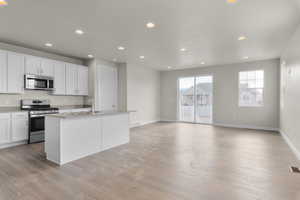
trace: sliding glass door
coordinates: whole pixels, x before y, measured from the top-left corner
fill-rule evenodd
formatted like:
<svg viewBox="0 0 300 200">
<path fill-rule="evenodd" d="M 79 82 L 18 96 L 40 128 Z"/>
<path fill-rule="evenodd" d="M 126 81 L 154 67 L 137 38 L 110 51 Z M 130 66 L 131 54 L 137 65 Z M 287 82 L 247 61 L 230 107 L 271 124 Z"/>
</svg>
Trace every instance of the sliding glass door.
<svg viewBox="0 0 300 200">
<path fill-rule="evenodd" d="M 180 121 L 198 123 L 212 123 L 212 108 L 213 80 L 213 76 L 199 76 L 195 77 L 190 77 L 180 78 L 178 81 L 178 93 L 179 91 L 178 100 L 178 113 Z"/>
</svg>

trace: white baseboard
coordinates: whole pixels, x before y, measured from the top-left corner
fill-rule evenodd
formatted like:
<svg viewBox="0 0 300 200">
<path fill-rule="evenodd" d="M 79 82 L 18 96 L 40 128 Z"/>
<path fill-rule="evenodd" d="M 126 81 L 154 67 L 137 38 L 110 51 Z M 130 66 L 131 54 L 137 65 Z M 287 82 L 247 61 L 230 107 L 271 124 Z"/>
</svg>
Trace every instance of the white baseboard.
<svg viewBox="0 0 300 200">
<path fill-rule="evenodd" d="M 25 141 L 14 142 L 12 143 L 2 144 L 0 145 L 0 149 L 2 149 L 16 146 L 20 145 L 27 144 L 27 140 L 23 140 Z"/>
<path fill-rule="evenodd" d="M 131 124 L 130 123 L 130 128 L 133 128 L 143 126 L 149 124 L 160 122 L 160 120 L 153 120 L 151 121 L 139 122 Z"/>
<path fill-rule="evenodd" d="M 244 125 L 240 125 L 226 124 L 218 123 L 214 123 L 211 125 L 218 126 L 232 128 L 250 129 L 257 130 L 275 131 L 279 131 L 279 129 L 278 128 L 268 127 L 254 126 Z"/>
<path fill-rule="evenodd" d="M 258 130 L 275 131 L 279 131 L 279 129 L 278 128 L 268 127 L 253 126 L 245 125 L 235 125 L 231 124 L 215 123 L 211 123 L 213 124 L 207 123 L 196 123 L 199 124 L 207 125 L 218 126 L 231 128 L 235 128 L 250 129 Z M 175 122 L 188 123 L 192 123 L 190 122 L 186 122 L 175 120 L 170 120 L 164 119 L 160 121 L 163 122 Z"/>
<path fill-rule="evenodd" d="M 290 139 L 285 133 L 280 130 L 281 131 L 279 131 L 282 136 L 283 137 L 285 141 L 288 145 L 292 151 L 296 156 L 299 161 L 300 159 L 300 153 L 293 143 L 292 143 Z"/>
</svg>

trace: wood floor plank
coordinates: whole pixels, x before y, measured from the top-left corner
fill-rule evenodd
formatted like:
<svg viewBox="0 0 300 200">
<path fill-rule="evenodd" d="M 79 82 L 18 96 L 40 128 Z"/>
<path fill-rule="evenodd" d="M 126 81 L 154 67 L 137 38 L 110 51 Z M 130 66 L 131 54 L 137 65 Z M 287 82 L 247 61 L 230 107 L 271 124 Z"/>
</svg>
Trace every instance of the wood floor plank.
<svg viewBox="0 0 300 200">
<path fill-rule="evenodd" d="M 131 129 L 131 143 L 84 158 L 60 167 L 50 162 L 46 161 L 43 149 L 43 144 L 24 145 L 7 149 L 0 150 L 0 200 L 110 200 L 194 200 L 198 199 L 211 200 L 219 199 L 230 200 L 300 200 L 300 178 L 299 174 L 290 173 L 289 166 L 300 166 L 298 161 L 280 135 L 275 132 L 216 127 L 205 125 L 178 123 L 156 123 L 147 126 Z"/>
</svg>

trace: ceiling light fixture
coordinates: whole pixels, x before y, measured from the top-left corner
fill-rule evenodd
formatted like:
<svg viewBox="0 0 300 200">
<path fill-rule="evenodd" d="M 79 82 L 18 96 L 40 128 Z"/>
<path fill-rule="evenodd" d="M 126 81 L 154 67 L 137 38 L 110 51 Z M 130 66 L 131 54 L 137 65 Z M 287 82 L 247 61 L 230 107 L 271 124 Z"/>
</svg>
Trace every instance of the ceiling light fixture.
<svg viewBox="0 0 300 200">
<path fill-rule="evenodd" d="M 183 52 L 187 50 L 185 48 L 181 48 L 181 49 L 179 50 Z"/>
<path fill-rule="evenodd" d="M 53 45 L 52 43 L 45 43 L 45 46 L 50 47 L 54 46 Z"/>
<path fill-rule="evenodd" d="M 206 64 L 204 63 L 206 62 L 201 62 L 202 65 Z"/>
<path fill-rule="evenodd" d="M 144 59 L 146 57 L 144 56 L 139 56 L 140 59 Z"/>
<path fill-rule="evenodd" d="M 120 47 L 119 45 L 118 50 L 125 50 L 125 47 L 121 46 Z"/>
<path fill-rule="evenodd" d="M 7 1 L 5 0 L 0 0 L 0 6 L 4 6 L 8 5 Z"/>
<path fill-rule="evenodd" d="M 172 67 L 170 66 L 166 67 L 169 69 L 172 69 Z"/>
<path fill-rule="evenodd" d="M 145 25 L 148 26 L 146 27 L 150 29 L 155 27 L 155 24 L 153 22 L 149 22 Z"/>
<path fill-rule="evenodd" d="M 75 33 L 79 35 L 83 35 L 84 33 L 85 32 L 79 29 L 77 29 L 76 31 L 75 29 Z"/>
<path fill-rule="evenodd" d="M 89 58 L 93 58 L 94 56 L 91 54 L 88 55 Z"/>
<path fill-rule="evenodd" d="M 248 58 L 250 57 L 247 56 L 243 57 L 243 59 L 250 59 Z"/>
<path fill-rule="evenodd" d="M 238 39 L 240 41 L 248 39 L 245 37 L 247 36 L 240 36 Z"/>
<path fill-rule="evenodd" d="M 234 4 L 232 3 L 237 3 L 238 0 L 227 0 L 227 3 Z"/>
</svg>

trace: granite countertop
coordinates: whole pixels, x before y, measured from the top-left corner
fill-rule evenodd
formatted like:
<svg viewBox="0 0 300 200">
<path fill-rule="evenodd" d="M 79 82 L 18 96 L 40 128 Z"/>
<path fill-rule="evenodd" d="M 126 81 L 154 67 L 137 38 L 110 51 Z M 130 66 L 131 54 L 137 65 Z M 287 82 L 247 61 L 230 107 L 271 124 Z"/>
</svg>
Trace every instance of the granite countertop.
<svg viewBox="0 0 300 200">
<path fill-rule="evenodd" d="M 105 112 L 97 111 L 95 112 L 83 112 L 71 113 L 67 113 L 57 114 L 49 115 L 46 117 L 51 117 L 65 119 L 83 118 L 88 117 L 98 117 L 112 115 L 116 115 L 127 114 L 130 112 L 119 111 L 115 111 Z"/>
<path fill-rule="evenodd" d="M 0 113 L 4 113 L 19 112 L 27 112 L 27 111 L 19 109 L 21 108 L 19 107 L 0 107 Z"/>
<path fill-rule="evenodd" d="M 59 108 L 61 110 L 75 109 L 86 108 L 90 108 L 93 106 L 89 105 L 69 105 L 61 106 L 57 105 L 57 106 L 54 105 L 53 107 Z"/>
<path fill-rule="evenodd" d="M 4 113 L 21 112 L 29 112 L 25 110 L 21 110 L 21 108 L 19 107 L 1 107 L 0 105 L 0 113 Z M 86 108 L 91 108 L 91 106 L 89 105 L 69 105 L 65 106 L 51 106 L 54 107 L 59 108 L 61 110 L 66 110 Z"/>
</svg>

